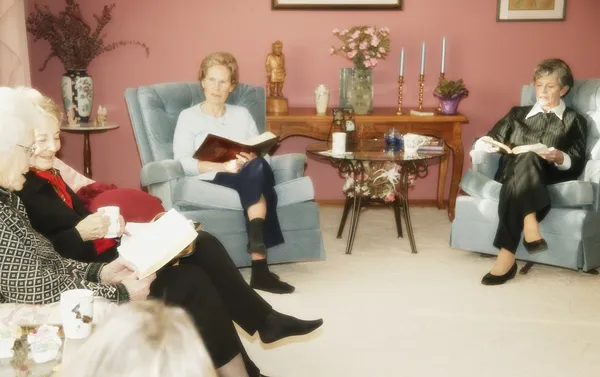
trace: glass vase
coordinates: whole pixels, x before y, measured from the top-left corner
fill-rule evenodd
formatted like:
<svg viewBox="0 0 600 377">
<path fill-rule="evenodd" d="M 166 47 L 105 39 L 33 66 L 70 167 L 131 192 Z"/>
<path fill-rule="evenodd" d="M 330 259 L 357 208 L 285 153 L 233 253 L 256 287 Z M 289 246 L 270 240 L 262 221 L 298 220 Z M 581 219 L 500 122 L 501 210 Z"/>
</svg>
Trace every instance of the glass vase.
<svg viewBox="0 0 600 377">
<path fill-rule="evenodd" d="M 340 107 L 353 107 L 355 114 L 370 114 L 373 110 L 373 73 L 372 69 L 343 68 L 340 73 Z"/>
</svg>

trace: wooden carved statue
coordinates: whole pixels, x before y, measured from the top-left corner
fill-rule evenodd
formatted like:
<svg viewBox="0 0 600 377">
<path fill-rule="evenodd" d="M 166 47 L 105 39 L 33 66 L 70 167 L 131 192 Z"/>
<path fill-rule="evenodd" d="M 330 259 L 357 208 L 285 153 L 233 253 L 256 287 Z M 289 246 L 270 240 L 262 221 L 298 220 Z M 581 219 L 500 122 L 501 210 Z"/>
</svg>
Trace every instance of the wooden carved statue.
<svg viewBox="0 0 600 377">
<path fill-rule="evenodd" d="M 267 55 L 266 60 L 267 86 L 267 112 L 275 114 L 284 114 L 288 112 L 288 102 L 283 93 L 283 88 L 286 75 L 285 64 L 285 58 L 282 51 L 283 49 L 283 43 L 277 39 L 272 45 L 272 52 Z"/>
</svg>

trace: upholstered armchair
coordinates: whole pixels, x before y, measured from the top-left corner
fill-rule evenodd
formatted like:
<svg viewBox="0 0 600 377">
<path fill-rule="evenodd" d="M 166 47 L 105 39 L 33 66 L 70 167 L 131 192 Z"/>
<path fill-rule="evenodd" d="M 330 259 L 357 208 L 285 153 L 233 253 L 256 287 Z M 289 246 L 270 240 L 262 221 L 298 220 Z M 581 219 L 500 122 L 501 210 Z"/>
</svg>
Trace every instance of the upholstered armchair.
<svg viewBox="0 0 600 377">
<path fill-rule="evenodd" d="M 180 82 L 159 84 L 126 89 L 125 96 L 142 164 L 141 184 L 161 200 L 165 209 L 175 208 L 189 218 L 201 223 L 204 230 L 211 232 L 223 243 L 238 266 L 249 266 L 250 256 L 247 251 L 248 238 L 244 215 L 237 193 L 233 190 L 191 177 L 186 177 L 180 162 L 173 160 L 172 146 L 175 127 L 180 112 L 203 101 L 205 97 L 199 82 Z M 269 263 L 324 259 L 324 251 L 319 222 L 318 207 L 314 200 L 314 189 L 311 178 L 304 176 L 305 154 L 286 154 L 272 156 L 270 162 L 275 175 L 278 200 L 278 213 L 285 243 L 269 250 Z M 239 83 L 226 102 L 246 107 L 253 117 L 260 132 L 264 132 L 266 112 L 264 88 Z"/>
<path fill-rule="evenodd" d="M 547 251 L 529 255 L 520 242 L 516 257 L 521 260 L 589 271 L 600 266 L 600 79 L 576 81 L 565 102 L 587 118 L 588 126 L 587 148 L 588 158 L 584 171 L 578 180 L 565 182 L 549 186 L 552 208 L 540 225 L 542 236 L 547 240 L 549 247 Z M 498 166 L 499 154 L 488 154 L 484 163 L 473 165 L 462 178 L 460 188 L 469 195 L 458 197 L 456 204 L 456 216 L 452 224 L 451 235 L 451 247 L 487 254 L 497 254 L 498 250 L 492 245 L 498 222 L 498 202 L 501 185 L 493 179 Z M 522 87 L 521 96 L 521 105 L 531 105 L 535 103 L 535 94 L 532 84 Z"/>
</svg>

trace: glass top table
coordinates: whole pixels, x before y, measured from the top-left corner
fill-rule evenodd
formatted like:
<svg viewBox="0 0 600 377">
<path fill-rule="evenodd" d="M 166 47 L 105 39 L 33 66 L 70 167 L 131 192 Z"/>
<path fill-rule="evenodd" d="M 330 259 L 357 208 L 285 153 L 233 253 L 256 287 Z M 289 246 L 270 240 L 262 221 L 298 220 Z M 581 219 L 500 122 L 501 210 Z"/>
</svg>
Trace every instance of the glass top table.
<svg viewBox="0 0 600 377">
<path fill-rule="evenodd" d="M 347 197 L 344 212 L 338 233 L 340 239 L 349 209 L 351 213 L 350 226 L 345 254 L 351 254 L 355 237 L 363 195 L 359 188 L 363 187 L 368 164 L 392 162 L 398 166 L 398 172 L 394 205 L 398 235 L 402 236 L 401 223 L 401 217 L 404 217 L 405 225 L 411 248 L 411 253 L 417 253 L 416 245 L 409 212 L 408 195 L 411 180 L 425 177 L 428 172 L 428 160 L 436 159 L 446 154 L 446 149 L 428 150 L 421 149 L 414 153 L 407 154 L 402 150 L 395 151 L 387 147 L 384 140 L 354 140 L 347 142 L 346 153 L 342 154 L 335 154 L 331 152 L 332 142 L 319 142 L 308 145 L 306 149 L 307 153 L 319 158 L 327 159 L 344 176 L 352 175 L 360 180 L 360 184 L 355 186 L 357 190 L 353 198 Z"/>
</svg>

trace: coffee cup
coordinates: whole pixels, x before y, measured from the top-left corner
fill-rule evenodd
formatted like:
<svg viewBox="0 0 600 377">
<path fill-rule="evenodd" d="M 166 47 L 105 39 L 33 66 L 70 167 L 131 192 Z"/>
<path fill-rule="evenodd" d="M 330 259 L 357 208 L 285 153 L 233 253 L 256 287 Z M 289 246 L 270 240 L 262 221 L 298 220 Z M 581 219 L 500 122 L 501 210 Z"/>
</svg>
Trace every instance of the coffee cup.
<svg viewBox="0 0 600 377">
<path fill-rule="evenodd" d="M 332 154 L 335 155 L 341 155 L 345 154 L 346 150 L 346 133 L 344 132 L 335 132 L 333 133 L 332 134 Z"/>
<path fill-rule="evenodd" d="M 120 231 L 121 224 L 120 223 L 120 211 L 119 207 L 115 206 L 106 206 L 104 207 L 98 208 L 98 212 L 102 211 L 104 215 L 109 217 L 110 223 L 107 234 L 106 233 L 105 238 L 117 238 Z"/>
<path fill-rule="evenodd" d="M 75 339 L 82 339 L 87 337 L 91 334 L 93 315 L 93 291 L 85 289 L 73 289 L 61 293 L 60 303 L 63 331 L 66 338 Z"/>
</svg>

